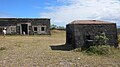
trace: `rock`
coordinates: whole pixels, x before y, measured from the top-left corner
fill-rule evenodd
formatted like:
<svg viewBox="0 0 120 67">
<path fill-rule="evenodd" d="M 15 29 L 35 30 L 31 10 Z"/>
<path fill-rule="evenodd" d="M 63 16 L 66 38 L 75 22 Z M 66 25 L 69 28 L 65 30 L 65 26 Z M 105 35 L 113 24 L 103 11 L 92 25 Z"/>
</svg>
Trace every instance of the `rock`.
<svg viewBox="0 0 120 67">
<path fill-rule="evenodd" d="M 78 58 L 79 61 L 81 58 Z"/>
</svg>

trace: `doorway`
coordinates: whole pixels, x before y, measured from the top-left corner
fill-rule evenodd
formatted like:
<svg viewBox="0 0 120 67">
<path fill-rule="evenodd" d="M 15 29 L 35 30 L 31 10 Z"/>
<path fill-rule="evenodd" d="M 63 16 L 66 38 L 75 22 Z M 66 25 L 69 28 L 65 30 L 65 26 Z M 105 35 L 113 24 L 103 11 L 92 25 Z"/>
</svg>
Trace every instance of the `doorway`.
<svg viewBox="0 0 120 67">
<path fill-rule="evenodd" d="M 88 48 L 93 45 L 93 37 L 92 39 L 93 35 L 86 35 L 85 38 L 85 43 L 84 47 L 87 48 Z"/>
<path fill-rule="evenodd" d="M 28 24 L 21 24 L 22 34 L 29 34 L 28 33 Z M 25 33 L 23 33 L 23 32 L 24 32 Z"/>
<path fill-rule="evenodd" d="M 4 33 L 3 32 L 3 28 L 0 28 L 0 34 Z"/>
</svg>

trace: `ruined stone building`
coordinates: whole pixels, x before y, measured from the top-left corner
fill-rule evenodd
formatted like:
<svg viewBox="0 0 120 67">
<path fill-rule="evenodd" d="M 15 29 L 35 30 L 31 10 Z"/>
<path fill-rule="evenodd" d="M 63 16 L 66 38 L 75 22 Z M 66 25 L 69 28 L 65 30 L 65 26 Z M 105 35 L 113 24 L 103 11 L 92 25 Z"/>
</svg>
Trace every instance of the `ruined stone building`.
<svg viewBox="0 0 120 67">
<path fill-rule="evenodd" d="M 2 30 L 5 29 L 6 29 L 8 35 L 9 34 L 24 34 L 22 33 L 29 34 L 50 34 L 50 19 L 46 18 L 0 18 L 0 34 L 2 34 Z"/>
<path fill-rule="evenodd" d="M 89 44 L 91 44 L 95 41 L 95 37 L 102 34 L 103 32 L 105 35 L 108 39 L 106 43 L 107 43 L 107 45 L 113 46 L 117 47 L 118 45 L 118 41 L 117 32 L 116 23 L 107 22 L 105 21 L 91 20 L 77 20 L 72 22 L 68 24 L 67 23 L 66 30 L 66 44 L 75 48 L 82 47 L 87 47 L 91 45 Z"/>
</svg>

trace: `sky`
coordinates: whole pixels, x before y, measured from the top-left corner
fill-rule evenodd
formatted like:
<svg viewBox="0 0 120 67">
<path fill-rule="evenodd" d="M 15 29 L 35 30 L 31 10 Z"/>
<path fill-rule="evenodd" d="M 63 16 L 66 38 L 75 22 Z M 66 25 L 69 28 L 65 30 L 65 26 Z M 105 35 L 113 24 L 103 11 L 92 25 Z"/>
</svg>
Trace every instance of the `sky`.
<svg viewBox="0 0 120 67">
<path fill-rule="evenodd" d="M 120 25 L 120 0 L 0 0 L 0 17 L 4 18 L 9 17 L 14 18 L 12 17 L 17 18 L 22 18 L 20 17 L 25 18 L 49 18 L 51 19 L 51 23 L 54 24 L 61 26 L 64 26 L 69 23 L 75 20 L 101 20 L 105 21 L 116 22 L 119 27 Z"/>
</svg>

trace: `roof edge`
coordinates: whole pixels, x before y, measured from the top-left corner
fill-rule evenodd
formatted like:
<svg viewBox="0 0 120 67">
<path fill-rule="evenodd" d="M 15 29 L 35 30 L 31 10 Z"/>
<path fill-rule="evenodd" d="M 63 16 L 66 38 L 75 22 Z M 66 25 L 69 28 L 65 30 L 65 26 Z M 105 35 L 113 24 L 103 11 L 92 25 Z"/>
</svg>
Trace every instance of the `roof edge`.
<svg viewBox="0 0 120 67">
<path fill-rule="evenodd" d="M 97 20 L 75 20 L 70 23 L 68 24 L 115 24 L 117 23 L 105 21 Z"/>
<path fill-rule="evenodd" d="M 1 20 L 13 19 L 52 19 L 50 18 L 0 18 L 0 20 L 3 19 Z"/>
</svg>

